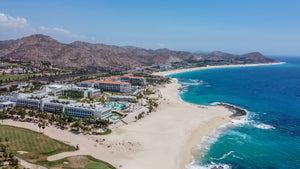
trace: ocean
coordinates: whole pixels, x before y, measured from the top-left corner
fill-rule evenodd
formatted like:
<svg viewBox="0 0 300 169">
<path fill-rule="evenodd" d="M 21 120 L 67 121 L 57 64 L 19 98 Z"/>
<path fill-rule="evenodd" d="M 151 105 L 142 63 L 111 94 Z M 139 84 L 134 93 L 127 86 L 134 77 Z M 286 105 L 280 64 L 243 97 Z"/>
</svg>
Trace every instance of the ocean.
<svg viewBox="0 0 300 169">
<path fill-rule="evenodd" d="M 194 162 L 186 167 L 190 169 L 219 167 L 237 169 L 299 169 L 300 167 L 300 57 L 271 57 L 286 64 L 277 65 L 208 69 L 169 75 L 169 77 L 177 78 L 179 83 L 184 84 L 183 89 L 179 94 L 184 101 L 196 104 L 207 105 L 213 105 L 217 102 L 228 103 L 248 111 L 248 115 L 240 120 L 234 120 L 233 123 L 221 127 L 214 132 L 210 136 L 204 137 L 194 151 Z M 196 152 L 201 149 L 201 153 Z"/>
</svg>

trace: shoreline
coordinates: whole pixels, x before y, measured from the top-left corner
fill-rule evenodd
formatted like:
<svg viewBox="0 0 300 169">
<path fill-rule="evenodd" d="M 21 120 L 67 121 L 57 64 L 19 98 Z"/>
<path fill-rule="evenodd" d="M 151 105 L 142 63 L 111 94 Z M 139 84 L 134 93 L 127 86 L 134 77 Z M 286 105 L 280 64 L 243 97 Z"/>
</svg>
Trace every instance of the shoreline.
<svg viewBox="0 0 300 169">
<path fill-rule="evenodd" d="M 59 129 L 54 126 L 46 127 L 44 134 L 50 137 L 74 146 L 79 144 L 79 151 L 71 152 L 65 152 L 47 157 L 49 161 L 57 160 L 65 157 L 77 155 L 89 155 L 107 162 L 120 169 L 154 169 L 183 169 L 190 162 L 192 149 L 197 145 L 202 137 L 209 134 L 221 125 L 231 121 L 229 117 L 233 113 L 223 107 L 219 106 L 213 106 L 209 107 L 191 104 L 183 101 L 178 98 L 177 93 L 181 85 L 174 82 L 159 88 L 163 97 L 160 101 L 160 105 L 157 111 L 151 113 L 145 117 L 137 121 L 113 130 L 112 134 L 100 136 L 79 134 L 77 135 L 67 130 L 63 130 Z M 30 129 L 39 132 L 37 124 L 25 122 L 14 121 L 10 119 L 4 120 L 4 124 Z M 101 140 L 105 138 L 105 142 L 98 142 L 95 140 Z"/>
<path fill-rule="evenodd" d="M 277 65 L 281 64 L 285 64 L 285 62 L 279 62 L 275 63 L 269 63 L 253 64 L 244 64 L 228 65 L 219 65 L 213 66 L 197 67 L 193 68 L 179 69 L 172 70 L 166 71 L 156 72 L 152 74 L 154 75 L 162 76 L 166 76 L 168 75 L 180 73 L 193 71 L 200 70 L 210 69 L 223 68 L 240 67 L 245 67 L 260 66 Z"/>
<path fill-rule="evenodd" d="M 225 114 L 221 117 L 216 117 L 207 122 L 208 123 L 206 126 L 205 130 L 200 130 L 203 128 L 197 128 L 193 130 L 191 134 L 187 137 L 183 147 L 182 150 L 181 159 L 181 163 L 180 168 L 187 169 L 189 165 L 190 166 L 193 166 L 194 162 L 198 161 L 194 159 L 195 155 L 195 147 L 196 149 L 200 143 L 201 145 L 202 149 L 197 149 L 197 156 L 199 153 L 199 155 L 203 153 L 203 146 L 205 147 L 209 145 L 211 143 L 207 142 L 203 143 L 203 139 L 206 137 L 210 137 L 211 133 L 218 132 L 222 128 L 230 125 L 232 121 L 233 120 L 237 120 L 245 116 L 234 116 L 234 114 L 230 109 L 225 107 L 226 106 L 218 105 L 213 105 L 209 106 L 197 104 L 190 103 L 185 101 L 181 98 L 179 94 L 179 90 L 178 89 L 176 95 L 178 100 L 189 105 L 203 108 L 208 109 L 210 109 L 214 107 L 220 107 L 224 108 L 232 114 Z M 176 78 L 172 78 L 172 83 L 182 86 L 183 85 L 179 84 Z M 182 72 L 195 71 L 194 69 L 193 69 L 191 70 L 184 71 Z M 216 68 L 225 68 L 223 67 L 219 66 Z M 198 70 L 204 70 L 202 69 L 195 69 Z"/>
<path fill-rule="evenodd" d="M 113 165 L 117 168 L 124 169 L 154 169 L 185 169 L 187 165 L 192 162 L 192 152 L 205 136 L 209 136 L 214 131 L 225 124 L 229 123 L 234 119 L 230 117 L 233 113 L 225 107 L 219 106 L 206 106 L 189 103 L 182 100 L 178 94 L 181 85 L 172 80 L 172 83 L 159 86 L 157 94 L 151 97 L 159 98 L 158 93 L 163 96 L 159 100 L 159 106 L 156 112 L 151 113 L 145 117 L 137 121 L 121 127 L 113 129 L 112 134 L 100 136 L 93 135 L 75 134 L 67 130 L 63 130 L 59 129 L 54 126 L 46 127 L 45 134 L 50 137 L 75 146 L 79 143 L 80 151 L 70 152 L 66 152 L 47 157 L 51 161 L 74 155 L 89 155 L 107 162 Z M 11 120 L 4 120 L 4 124 L 31 129 L 38 132 L 38 128 L 36 124 L 25 122 L 19 122 Z M 175 70 L 175 73 L 180 73 L 186 71 L 190 71 L 214 68 L 237 67 L 240 65 L 233 65 L 229 66 L 213 66 L 194 69 L 185 69 Z M 258 66 L 263 64 L 256 64 L 254 65 L 241 65 L 244 66 Z M 161 77 L 167 72 L 160 72 Z M 102 142 L 97 142 L 102 139 L 106 140 Z M 169 74 L 175 74 L 172 70 Z"/>
<path fill-rule="evenodd" d="M 199 131 L 195 130 L 187 140 L 184 147 L 182 151 L 183 151 L 182 156 L 183 156 L 182 161 L 183 164 L 181 166 L 186 169 L 189 165 L 192 166 L 194 162 L 195 162 L 194 157 L 195 154 L 193 152 L 197 146 L 197 145 L 202 144 L 204 137 L 208 137 L 213 133 L 219 130 L 221 128 L 231 124 L 229 123 L 233 120 L 239 119 L 245 116 L 234 116 L 234 114 L 231 115 L 231 116 L 223 118 L 225 120 L 222 122 L 215 120 L 211 120 L 216 124 L 212 125 L 216 127 L 210 128 L 204 133 L 200 133 Z M 174 74 L 187 72 L 200 70 L 211 69 L 221 68 L 242 67 L 263 66 L 274 65 L 283 64 L 286 62 L 279 62 L 278 63 L 274 63 L 252 64 L 248 64 L 230 65 L 226 65 L 210 66 L 193 68 L 183 69 L 179 69 L 167 71 L 157 72 L 153 73 L 153 75 L 164 76 Z M 185 102 L 180 96 L 179 93 L 179 89 L 176 94 L 178 98 L 180 101 Z M 173 80 L 172 84 L 173 83 L 179 84 L 176 78 L 172 78 Z M 201 154 L 203 151 L 203 146 L 202 148 L 198 150 L 197 154 Z M 208 106 L 194 104 L 186 102 L 187 103 L 193 105 L 206 107 Z M 204 146 L 209 146 L 206 144 L 211 144 L 209 143 L 205 143 Z M 226 121 L 225 118 L 229 118 Z M 230 112 L 229 108 L 225 108 L 228 109 Z"/>
</svg>

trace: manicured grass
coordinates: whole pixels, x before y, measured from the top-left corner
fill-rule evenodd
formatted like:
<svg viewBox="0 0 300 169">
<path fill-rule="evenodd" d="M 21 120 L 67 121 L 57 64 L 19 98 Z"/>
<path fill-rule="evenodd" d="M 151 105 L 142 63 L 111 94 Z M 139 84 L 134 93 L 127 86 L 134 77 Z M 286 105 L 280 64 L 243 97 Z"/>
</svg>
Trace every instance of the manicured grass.
<svg viewBox="0 0 300 169">
<path fill-rule="evenodd" d="M 115 116 L 119 117 L 121 119 L 125 116 L 123 115 L 118 112 L 114 111 L 111 113 Z"/>
<path fill-rule="evenodd" d="M 111 133 L 112 131 L 112 130 L 107 128 L 105 132 L 99 133 L 101 132 L 94 132 L 95 135 L 107 135 Z"/>
<path fill-rule="evenodd" d="M 55 167 L 56 168 L 70 168 L 74 169 L 78 168 L 97 169 L 116 169 L 115 167 L 108 163 L 94 158 L 91 156 L 71 156 L 73 157 L 68 157 L 55 161 L 49 161 L 39 162 L 38 164 L 46 167 L 49 168 Z"/>
<path fill-rule="evenodd" d="M 2 75 L 1 73 L 0 80 L 6 81 L 7 80 L 13 81 L 18 80 L 25 80 L 31 77 L 33 77 L 33 74 L 28 75 L 30 74 L 16 75 Z"/>
<path fill-rule="evenodd" d="M 74 100 L 78 102 L 80 102 L 80 99 L 82 98 L 75 98 L 62 96 L 58 96 L 59 99 L 65 99 Z"/>
<path fill-rule="evenodd" d="M 48 156 L 67 151 L 75 151 L 75 147 L 66 144 L 56 140 L 52 139 L 49 137 L 37 132 L 32 131 L 28 129 L 20 128 L 11 126 L 1 125 L 0 126 L 0 137 L 2 142 L 5 142 L 5 138 L 8 137 L 9 151 L 12 152 L 21 158 L 27 161 L 35 163 L 39 161 L 45 161 L 47 157 Z M 29 153 L 19 154 L 18 155 L 17 151 L 25 151 Z"/>
</svg>

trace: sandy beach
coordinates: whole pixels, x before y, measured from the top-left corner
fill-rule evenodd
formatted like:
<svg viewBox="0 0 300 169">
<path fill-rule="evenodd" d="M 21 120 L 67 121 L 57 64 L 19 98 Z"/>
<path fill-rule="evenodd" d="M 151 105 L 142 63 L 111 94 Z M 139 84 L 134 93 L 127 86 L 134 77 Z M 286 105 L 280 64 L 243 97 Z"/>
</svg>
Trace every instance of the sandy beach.
<svg viewBox="0 0 300 169">
<path fill-rule="evenodd" d="M 191 162 L 192 153 L 192 149 L 200 142 L 203 137 L 208 135 L 217 128 L 223 124 L 231 122 L 230 116 L 233 113 L 221 106 L 203 106 L 190 104 L 182 101 L 177 95 L 178 89 L 182 86 L 174 81 L 159 88 L 162 97 L 159 101 L 159 106 L 157 111 L 146 116 L 142 119 L 119 128 L 115 128 L 110 135 L 100 136 L 77 134 L 72 133 L 67 130 L 62 130 L 52 126 L 45 128 L 45 135 L 72 145 L 79 145 L 80 150 L 75 152 L 68 152 L 50 156 L 48 160 L 55 160 L 74 155 L 91 155 L 97 158 L 108 162 L 118 168 L 127 169 L 182 169 Z M 262 65 L 261 63 L 256 65 L 211 66 L 202 68 L 184 69 L 156 73 L 156 75 L 161 75 L 177 73 L 202 69 L 225 67 L 250 66 Z M 22 122 L 18 122 L 10 120 L 5 120 L 3 124 L 17 126 L 30 129 L 35 131 L 39 131 L 37 124 Z"/>
<path fill-rule="evenodd" d="M 72 133 L 67 130 L 62 130 L 52 126 L 45 128 L 45 134 L 52 138 L 56 139 L 75 146 L 79 144 L 80 150 L 75 152 L 68 152 L 50 156 L 48 160 L 55 160 L 74 155 L 90 155 L 110 163 L 118 168 L 131 169 L 151 169 L 155 168 L 160 169 L 180 169 L 185 168 L 185 165 L 189 163 L 191 159 L 191 149 L 199 143 L 202 137 L 207 135 L 220 125 L 232 121 L 229 117 L 232 113 L 222 107 L 209 107 L 194 105 L 181 101 L 176 94 L 180 85 L 173 82 L 161 88 L 160 91 L 163 96 L 158 110 L 154 112 L 142 119 L 125 126 L 113 130 L 112 134 L 105 136 L 100 136 L 77 134 Z M 4 120 L 4 124 L 27 128 L 35 131 L 39 131 L 37 124 L 23 122 L 19 122 L 11 120 Z"/>
<path fill-rule="evenodd" d="M 210 69 L 220 68 L 235 67 L 244 67 L 255 66 L 272 65 L 284 64 L 284 62 L 279 62 L 277 63 L 269 63 L 253 64 L 244 64 L 228 65 L 221 65 L 213 66 L 199 67 L 183 69 L 179 69 L 166 71 L 158 72 L 154 73 L 154 75 L 165 76 L 167 75 L 179 73 L 193 71 L 197 70 Z"/>
</svg>

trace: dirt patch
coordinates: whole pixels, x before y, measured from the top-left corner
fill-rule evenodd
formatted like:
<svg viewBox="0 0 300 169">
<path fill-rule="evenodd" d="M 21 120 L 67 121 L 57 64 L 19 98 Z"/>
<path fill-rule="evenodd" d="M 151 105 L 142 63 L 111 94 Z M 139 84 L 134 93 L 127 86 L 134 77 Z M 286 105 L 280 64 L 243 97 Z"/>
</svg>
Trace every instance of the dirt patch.
<svg viewBox="0 0 300 169">
<path fill-rule="evenodd" d="M 67 158 L 68 162 L 65 162 L 59 166 L 55 167 L 51 167 L 54 169 L 72 168 L 74 169 L 79 168 L 85 168 L 85 165 L 90 161 L 87 157 L 83 156 L 72 156 Z"/>
<path fill-rule="evenodd" d="M 29 152 L 25 151 L 17 151 L 17 153 L 21 154 L 25 154 Z"/>
</svg>

